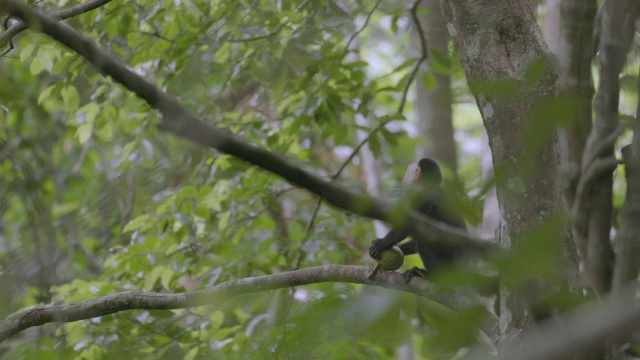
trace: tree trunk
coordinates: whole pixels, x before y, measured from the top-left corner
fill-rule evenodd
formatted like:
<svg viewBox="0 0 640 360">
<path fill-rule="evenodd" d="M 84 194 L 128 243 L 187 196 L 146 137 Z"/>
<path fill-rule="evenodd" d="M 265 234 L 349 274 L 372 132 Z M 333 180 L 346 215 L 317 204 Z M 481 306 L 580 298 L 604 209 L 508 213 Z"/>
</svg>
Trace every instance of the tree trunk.
<svg viewBox="0 0 640 360">
<path fill-rule="evenodd" d="M 544 6 L 544 19 L 542 29 L 546 43 L 552 53 L 557 55 L 560 47 L 560 10 L 561 0 L 546 0 Z"/>
<path fill-rule="evenodd" d="M 552 60 L 529 2 L 525 0 L 516 0 L 508 2 L 493 0 L 476 1 L 466 0 L 443 0 L 442 4 L 447 20 L 447 29 L 452 38 L 463 68 L 482 115 L 492 153 L 501 218 L 500 230 L 502 243 L 507 246 L 517 245 L 548 219 L 560 219 L 560 226 L 555 234 L 550 234 L 555 241 L 566 266 L 567 276 L 566 281 L 574 280 L 577 267 L 576 253 L 567 230 L 566 213 L 563 203 L 561 190 L 557 135 L 553 123 L 540 123 L 546 119 L 532 117 L 553 93 L 555 76 L 550 65 Z M 533 319 L 522 298 L 503 290 L 501 297 L 500 329 L 503 341 L 518 338 L 529 326 Z M 531 141 L 533 134 L 538 135 L 535 142 Z"/>
<path fill-rule="evenodd" d="M 429 52 L 425 67 L 416 79 L 416 106 L 418 117 L 418 125 L 421 135 L 424 140 L 424 147 L 418 151 L 420 157 L 426 156 L 449 168 L 452 172 L 457 173 L 456 145 L 454 138 L 454 131 L 452 121 L 452 105 L 451 82 L 450 76 L 442 74 L 432 70 L 432 64 L 439 62 L 446 66 L 450 65 L 448 50 L 449 36 L 446 29 L 445 20 L 440 7 L 440 0 L 422 0 L 421 7 L 427 11 L 420 18 Z M 435 79 L 435 88 L 427 89 L 423 80 L 425 75 Z M 414 27 L 414 40 L 419 38 L 418 29 Z M 419 42 L 415 42 L 419 48 Z"/>
</svg>

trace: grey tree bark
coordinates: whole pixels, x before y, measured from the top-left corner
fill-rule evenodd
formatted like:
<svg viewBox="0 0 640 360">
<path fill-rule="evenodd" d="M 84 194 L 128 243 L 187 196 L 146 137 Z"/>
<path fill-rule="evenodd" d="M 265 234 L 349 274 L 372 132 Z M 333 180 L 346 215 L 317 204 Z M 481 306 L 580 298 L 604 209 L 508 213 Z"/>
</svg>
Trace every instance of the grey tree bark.
<svg viewBox="0 0 640 360">
<path fill-rule="evenodd" d="M 453 172 L 457 172 L 457 154 L 452 121 L 452 105 L 451 82 L 450 76 L 434 71 L 432 65 L 438 61 L 445 66 L 450 64 L 448 50 L 449 36 L 446 29 L 445 19 L 442 13 L 439 0 L 423 0 L 420 6 L 427 11 L 420 17 L 429 51 L 429 56 L 423 69 L 416 80 L 416 108 L 418 116 L 418 125 L 421 136 L 424 140 L 424 147 L 418 151 L 420 157 L 424 156 L 429 157 L 445 165 Z M 422 79 L 426 73 L 436 79 L 436 84 L 433 90 L 427 89 Z M 417 30 L 414 26 L 414 42 L 419 49 Z"/>
<path fill-rule="evenodd" d="M 563 185 L 564 194 L 568 204 L 572 206 L 575 202 L 576 192 L 581 175 L 581 166 L 583 159 L 583 155 L 588 135 L 591 129 L 592 117 L 592 101 L 594 92 L 591 74 L 591 61 L 593 57 L 593 46 L 594 20 L 597 8 L 596 0 L 570 0 L 561 2 L 559 9 L 560 15 L 560 21 L 558 51 L 559 77 L 556 83 L 558 95 L 567 102 L 574 104 L 560 132 Z M 590 262 L 586 260 L 596 254 L 589 254 L 585 240 L 587 233 L 572 226 L 574 239 L 585 261 L 588 285 L 601 291 L 606 290 L 609 286 L 589 274 L 594 274 L 593 266 L 597 261 Z M 604 249 L 607 257 L 612 255 L 610 248 Z"/>
<path fill-rule="evenodd" d="M 573 229 L 574 238 L 584 258 L 586 279 L 593 290 L 599 292 L 605 292 L 611 289 L 614 263 L 614 254 L 610 236 L 612 221 L 612 188 L 613 182 L 612 173 L 619 163 L 614 154 L 614 146 L 615 142 L 624 129 L 618 122 L 619 84 L 619 75 L 622 70 L 634 31 L 633 24 L 640 11 L 640 3 L 633 0 L 605 1 L 601 13 L 600 66 L 600 83 L 595 101 L 596 117 L 592 128 L 588 135 L 580 163 L 580 173 L 573 189 L 572 207 Z M 590 113 L 589 103 L 583 98 L 581 108 Z M 585 6 L 585 2 L 576 2 L 573 11 Z"/>
<path fill-rule="evenodd" d="M 550 51 L 554 54 L 558 55 L 558 51 L 560 42 L 560 8 L 561 0 L 546 0 L 544 4 L 544 18 L 542 28 L 543 34 Z"/>
<path fill-rule="evenodd" d="M 617 259 L 614 271 L 614 288 L 617 290 L 621 289 L 628 283 L 637 279 L 640 271 L 640 242 L 637 235 L 640 234 L 640 208 L 640 99 L 639 101 L 635 120 L 633 124 L 633 139 L 631 144 L 622 149 L 622 153 L 625 164 L 627 184 L 627 189 L 625 201 L 622 211 L 621 227 L 616 240 L 617 250 Z M 640 94 L 640 79 L 638 85 L 638 94 Z M 627 296 L 636 296 L 633 293 Z"/>
<path fill-rule="evenodd" d="M 524 0 L 506 2 L 495 0 L 476 1 L 442 0 L 442 7 L 447 19 L 447 29 L 452 38 L 468 81 L 482 114 L 492 153 L 501 218 L 500 230 L 502 243 L 507 246 L 518 245 L 530 233 L 551 217 L 561 222 L 558 232 L 553 235 L 565 265 L 567 284 L 575 278 L 577 271 L 577 255 L 567 230 L 566 214 L 562 198 L 557 136 L 552 124 L 546 124 L 549 128 L 534 145 L 528 138 L 534 122 L 540 120 L 531 115 L 538 111 L 553 93 L 555 77 L 551 64 L 552 60 L 529 2 Z M 533 320 L 522 298 L 503 290 L 501 294 L 501 334 L 504 342 L 521 336 Z M 530 75 L 535 68 L 536 76 Z"/>
<path fill-rule="evenodd" d="M 500 215 L 499 206 L 495 186 L 493 186 L 492 189 L 487 192 L 483 207 L 483 218 L 482 223 L 479 229 L 479 235 L 484 238 L 491 239 L 496 237 L 496 230 L 500 222 Z M 488 142 L 488 138 L 486 132 L 483 135 L 482 142 L 483 142 L 481 151 L 482 175 L 484 181 L 488 181 L 494 176 L 491 150 Z"/>
</svg>

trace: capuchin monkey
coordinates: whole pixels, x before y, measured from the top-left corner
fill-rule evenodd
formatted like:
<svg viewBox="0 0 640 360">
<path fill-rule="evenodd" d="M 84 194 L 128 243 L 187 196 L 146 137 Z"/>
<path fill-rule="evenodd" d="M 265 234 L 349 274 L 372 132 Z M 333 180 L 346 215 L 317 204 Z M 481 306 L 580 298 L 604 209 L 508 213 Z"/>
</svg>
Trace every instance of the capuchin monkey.
<svg viewBox="0 0 640 360">
<path fill-rule="evenodd" d="M 442 174 L 439 166 L 434 160 L 423 158 L 417 162 L 410 164 L 402 182 L 404 186 L 413 185 L 421 187 L 422 199 L 416 208 L 419 212 L 436 220 L 464 229 L 466 228 L 464 220 L 458 216 L 453 216 L 450 209 L 446 209 L 441 188 Z M 434 269 L 440 266 L 450 263 L 463 254 L 459 249 L 432 246 L 413 240 L 399 245 L 404 255 L 419 254 L 424 265 L 424 269 L 414 267 L 403 274 L 403 279 L 407 284 L 413 276 L 424 277 Z M 372 258 L 378 259 L 381 251 L 389 249 L 403 240 L 409 235 L 405 232 L 393 229 L 383 238 L 375 239 L 369 249 L 369 253 Z"/>
</svg>

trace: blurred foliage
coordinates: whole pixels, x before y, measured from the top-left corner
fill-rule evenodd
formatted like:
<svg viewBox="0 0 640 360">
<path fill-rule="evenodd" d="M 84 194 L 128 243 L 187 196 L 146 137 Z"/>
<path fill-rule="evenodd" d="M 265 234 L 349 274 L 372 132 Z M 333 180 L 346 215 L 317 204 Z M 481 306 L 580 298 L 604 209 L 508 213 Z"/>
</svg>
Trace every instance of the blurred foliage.
<svg viewBox="0 0 640 360">
<path fill-rule="evenodd" d="M 130 289 L 167 292 L 195 291 L 232 279 L 276 273 L 321 264 L 372 264 L 365 251 L 375 236 L 370 222 L 324 206 L 313 218 L 318 198 L 241 161 L 156 131 L 157 113 L 62 46 L 35 32 L 25 32 L 14 39 L 16 48 L 0 60 L 0 285 L 0 318 L 27 306 L 79 301 Z M 409 16 L 403 4 L 382 2 L 364 28 L 374 2 L 318 0 L 308 1 L 181 0 L 165 1 L 117 1 L 66 22 L 85 35 L 116 54 L 122 61 L 178 99 L 200 117 L 258 145 L 283 154 L 327 177 L 333 176 L 358 143 L 356 132 L 372 130 L 354 122 L 356 112 L 371 119 L 374 125 L 393 118 L 386 128 L 372 135 L 369 146 L 385 166 L 386 191 L 392 194 L 421 140 L 415 139 L 414 112 L 409 103 L 405 114 L 395 114 L 408 76 L 416 61 L 408 47 Z M 233 358 L 358 358 L 395 359 L 395 348 L 412 338 L 424 358 L 451 358 L 461 355 L 459 349 L 481 341 L 476 327 L 484 318 L 475 306 L 455 314 L 433 307 L 427 327 L 410 321 L 417 316 L 415 296 L 345 284 L 325 284 L 241 297 L 215 307 L 168 311 L 131 311 L 63 325 L 49 325 L 20 333 L 0 346 L 1 359 L 104 359 L 122 355 L 132 358 L 178 359 Z M 482 128 L 456 55 L 436 54 L 436 71 L 453 76 L 457 133 L 461 163 L 459 179 L 450 174 L 448 185 L 471 224 L 482 219 L 482 205 L 492 182 L 481 177 L 480 160 Z M 524 261 L 549 265 L 547 241 L 523 249 L 518 258 L 496 260 L 496 266 L 511 271 Z M 343 184 L 364 191 L 364 171 L 357 156 L 338 180 Z M 479 281 L 462 268 L 443 275 L 442 285 L 452 286 Z M 549 268 L 534 265 L 512 282 L 548 275 Z M 51 11 L 75 5 L 69 0 L 45 1 L 38 6 Z M 433 89 L 435 79 L 426 74 L 418 80 Z M 357 45 L 347 49 L 348 41 L 360 30 Z M 418 257 L 409 258 L 404 268 L 420 264 Z"/>
</svg>

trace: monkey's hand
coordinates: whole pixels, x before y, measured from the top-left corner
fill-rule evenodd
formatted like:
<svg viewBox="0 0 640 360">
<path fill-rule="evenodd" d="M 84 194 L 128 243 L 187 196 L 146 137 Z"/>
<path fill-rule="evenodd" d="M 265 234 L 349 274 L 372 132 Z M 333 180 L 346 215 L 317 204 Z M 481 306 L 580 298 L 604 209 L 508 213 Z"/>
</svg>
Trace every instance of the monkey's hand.
<svg viewBox="0 0 640 360">
<path fill-rule="evenodd" d="M 369 249 L 369 254 L 371 258 L 378 260 L 380 257 L 380 252 L 384 250 L 386 250 L 392 248 L 394 244 L 390 242 L 385 241 L 384 237 L 383 239 L 379 238 L 373 241 Z"/>
</svg>

